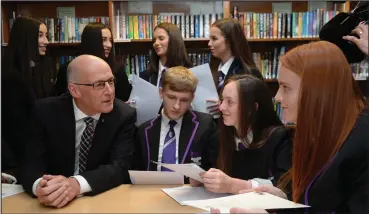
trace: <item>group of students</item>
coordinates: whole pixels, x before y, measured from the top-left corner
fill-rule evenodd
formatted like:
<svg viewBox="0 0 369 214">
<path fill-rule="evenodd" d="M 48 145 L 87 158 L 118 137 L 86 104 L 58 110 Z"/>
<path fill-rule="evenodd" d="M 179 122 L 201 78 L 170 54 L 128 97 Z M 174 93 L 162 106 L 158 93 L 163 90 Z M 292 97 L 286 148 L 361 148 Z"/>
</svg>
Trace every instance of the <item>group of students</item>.
<svg viewBox="0 0 369 214">
<path fill-rule="evenodd" d="M 44 24 L 26 17 L 19 17 L 14 23 L 2 67 L 2 172 L 15 175 L 26 191 L 47 206 L 63 207 L 80 194 L 95 195 L 124 183 L 130 183 L 128 169 L 166 171 L 160 163 L 196 163 L 207 171 L 201 175 L 205 183 L 189 179 L 191 186 L 203 186 L 210 192 L 235 194 L 254 190 L 266 192 L 311 206 L 309 211 L 363 213 L 369 212 L 369 108 L 353 78 L 351 69 L 342 51 L 334 44 L 322 41 L 314 42 L 296 47 L 280 58 L 279 88 L 275 98 L 282 106 L 284 120 L 296 123 L 294 130 L 284 126 L 274 110 L 271 93 L 253 61 L 250 47 L 238 22 L 232 19 L 217 20 L 210 28 L 209 48 L 212 54 L 210 66 L 221 101 L 208 100 L 211 115 L 190 110 L 198 80 L 190 70 L 191 66 L 181 34 L 177 26 L 169 23 L 161 23 L 153 29 L 153 49 L 148 70 L 141 73 L 141 77 L 157 87 L 164 104 L 158 116 L 136 127 L 136 112 L 127 103 L 131 88 L 123 68 L 114 61 L 114 44 L 110 29 L 101 24 L 95 23 L 88 24 L 82 33 L 81 52 L 78 57 L 59 69 L 56 82 L 52 77 L 52 64 L 45 56 L 47 42 L 47 30 Z M 363 45 L 368 33 L 367 25 L 359 25 L 360 30 L 359 38 L 346 38 Z M 231 212 L 266 212 L 262 210 L 235 209 Z"/>
</svg>

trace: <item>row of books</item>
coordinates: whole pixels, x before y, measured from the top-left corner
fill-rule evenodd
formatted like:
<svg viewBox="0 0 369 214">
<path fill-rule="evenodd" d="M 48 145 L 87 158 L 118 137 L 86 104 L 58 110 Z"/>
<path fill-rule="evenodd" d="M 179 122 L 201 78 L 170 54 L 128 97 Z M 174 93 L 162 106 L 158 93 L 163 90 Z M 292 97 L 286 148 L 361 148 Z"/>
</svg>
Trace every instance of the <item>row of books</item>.
<svg viewBox="0 0 369 214">
<path fill-rule="evenodd" d="M 44 22 L 47 27 L 48 31 L 48 39 L 50 43 L 69 43 L 80 42 L 82 33 L 85 26 L 91 22 L 95 22 L 102 23 L 108 26 L 109 24 L 109 17 L 86 17 L 76 18 L 72 17 L 56 18 L 49 18 L 47 17 L 43 18 L 39 18 L 33 17 L 36 19 Z M 14 18 L 9 18 L 9 25 L 11 31 L 14 22 Z"/>
<path fill-rule="evenodd" d="M 286 48 L 283 46 L 279 48 L 274 48 L 274 52 L 258 53 L 253 53 L 254 60 L 257 66 L 265 79 L 277 79 L 279 73 L 280 65 L 278 62 L 279 57 L 283 55 L 286 51 Z M 141 55 L 128 55 L 116 56 L 116 59 L 120 64 L 125 65 L 127 75 L 134 74 L 138 74 L 148 69 L 148 65 L 149 59 L 148 55 L 143 54 Z M 356 80 L 365 80 L 369 79 L 369 59 L 367 58 L 359 63 L 351 64 L 353 75 Z M 194 66 L 210 63 L 211 53 L 188 53 L 189 59 L 190 59 Z M 57 58 L 57 67 L 75 58 L 75 56 L 61 56 Z"/>
<path fill-rule="evenodd" d="M 94 17 L 76 18 L 72 17 L 56 18 L 50 18 L 46 17 L 43 21 L 44 21 L 48 29 L 48 38 L 50 43 L 71 43 L 80 42 L 82 33 L 86 25 L 92 22 L 97 22 L 102 23 L 109 26 L 109 17 Z"/>
<path fill-rule="evenodd" d="M 118 13 L 119 15 L 114 16 L 113 33 L 114 31 L 114 39 L 120 40 L 131 39 L 153 39 L 153 29 L 159 24 L 163 22 L 174 23 L 181 31 L 183 38 L 208 38 L 211 24 L 217 20 L 222 18 L 224 14 L 187 15 L 175 13 L 170 13 L 155 15 L 127 15 Z"/>
<path fill-rule="evenodd" d="M 283 46 L 279 48 L 275 47 L 273 52 L 257 53 L 253 53 L 253 58 L 256 65 L 261 73 L 265 79 L 277 79 L 279 72 L 280 65 L 279 64 L 279 57 L 285 54 L 286 50 L 285 46 Z"/>
<path fill-rule="evenodd" d="M 329 11 L 321 9 L 317 9 L 312 11 L 306 12 L 278 13 L 263 13 L 243 12 L 239 12 L 236 6 L 233 13 L 233 17 L 239 21 L 247 38 L 306 38 L 318 37 L 321 29 L 326 23 L 339 13 L 339 11 Z"/>
</svg>

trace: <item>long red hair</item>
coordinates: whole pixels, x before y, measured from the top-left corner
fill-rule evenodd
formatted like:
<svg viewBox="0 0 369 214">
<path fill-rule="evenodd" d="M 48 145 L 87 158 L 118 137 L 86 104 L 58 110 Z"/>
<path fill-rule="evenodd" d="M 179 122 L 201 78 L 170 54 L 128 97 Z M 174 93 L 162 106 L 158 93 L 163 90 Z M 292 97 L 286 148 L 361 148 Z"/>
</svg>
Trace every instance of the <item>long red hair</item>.
<svg viewBox="0 0 369 214">
<path fill-rule="evenodd" d="M 323 41 L 319 41 L 299 46 L 293 49 L 280 59 L 280 64 L 299 75 L 301 78 L 298 106 L 296 131 L 294 137 L 293 162 L 291 170 L 282 178 L 282 183 L 287 184 L 292 178 L 292 193 L 293 201 L 297 202 L 305 191 L 309 184 L 319 172 L 339 150 L 347 138 L 355 123 L 358 116 L 365 105 L 364 99 L 353 77 L 351 68 L 341 50 L 335 45 L 331 43 Z"/>
</svg>

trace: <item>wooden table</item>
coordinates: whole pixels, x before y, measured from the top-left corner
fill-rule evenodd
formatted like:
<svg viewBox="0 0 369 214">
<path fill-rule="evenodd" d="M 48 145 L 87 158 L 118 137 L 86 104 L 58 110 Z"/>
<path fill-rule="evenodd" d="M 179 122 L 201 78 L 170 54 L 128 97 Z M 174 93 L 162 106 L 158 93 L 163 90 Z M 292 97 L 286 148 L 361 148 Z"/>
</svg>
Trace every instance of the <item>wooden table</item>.
<svg viewBox="0 0 369 214">
<path fill-rule="evenodd" d="M 85 196 L 75 199 L 63 208 L 59 209 L 48 207 L 41 205 L 37 199 L 31 197 L 25 193 L 19 194 L 2 199 L 2 213 L 53 213 L 125 213 L 123 212 L 133 213 L 200 213 L 205 211 L 203 210 L 187 206 L 182 206 L 162 191 L 161 188 L 174 187 L 177 186 L 145 185 L 123 185 L 93 197 Z"/>
</svg>

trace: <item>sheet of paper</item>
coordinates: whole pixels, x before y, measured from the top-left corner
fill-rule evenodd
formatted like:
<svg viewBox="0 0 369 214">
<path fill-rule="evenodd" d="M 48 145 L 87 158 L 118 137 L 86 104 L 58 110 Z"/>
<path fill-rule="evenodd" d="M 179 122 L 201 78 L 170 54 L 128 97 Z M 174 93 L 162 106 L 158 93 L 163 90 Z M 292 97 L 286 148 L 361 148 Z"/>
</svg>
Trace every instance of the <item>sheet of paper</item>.
<svg viewBox="0 0 369 214">
<path fill-rule="evenodd" d="M 273 13 L 277 12 L 278 13 L 292 13 L 292 2 L 279 2 L 275 3 L 272 3 L 272 9 Z"/>
<path fill-rule="evenodd" d="M 182 174 L 175 172 L 171 172 L 163 171 L 165 172 L 157 171 L 138 171 L 128 170 L 132 184 L 137 185 L 141 184 L 146 185 L 178 185 L 183 185 L 184 183 L 184 177 Z"/>
<path fill-rule="evenodd" d="M 74 19 L 75 15 L 75 7 L 57 7 L 57 17 L 60 18 L 64 18 L 65 16 L 68 17 L 73 17 Z"/>
<path fill-rule="evenodd" d="M 200 187 L 182 186 L 184 187 L 167 188 L 163 188 L 162 191 L 164 192 L 179 203 L 179 204 L 183 205 L 182 202 L 184 201 L 195 200 L 199 200 L 210 199 L 228 196 L 232 194 L 228 194 L 214 193 L 207 191 L 204 187 Z"/>
<path fill-rule="evenodd" d="M 161 163 L 161 167 L 165 167 L 171 170 L 179 173 L 183 175 L 201 182 L 203 182 L 203 181 L 199 174 L 206 171 L 202 169 L 202 168 L 193 163 L 187 164 L 169 164 Z M 158 164 L 157 162 L 152 161 L 153 163 Z"/>
<path fill-rule="evenodd" d="M 269 209 L 286 209 L 299 208 L 303 208 L 310 207 L 305 205 L 296 203 L 273 195 L 268 193 L 260 193 L 252 192 L 248 193 L 240 194 L 230 196 L 213 199 L 203 200 L 182 201 L 183 204 L 210 211 L 210 208 L 217 208 L 223 211 L 229 211 L 232 207 L 249 208 L 259 208 L 268 210 Z"/>
<path fill-rule="evenodd" d="M 152 14 L 153 12 L 153 3 L 150 1 L 129 1 L 128 4 L 128 13 L 141 14 Z"/>
<path fill-rule="evenodd" d="M 208 113 L 209 113 L 207 109 L 208 103 L 207 105 L 206 100 L 211 99 L 218 101 L 219 99 L 218 93 L 216 88 L 210 68 L 208 63 L 198 66 L 194 67 L 190 69 L 196 76 L 198 79 L 198 85 L 195 93 L 195 97 L 192 103 L 193 105 L 194 110 L 201 112 Z"/>
<path fill-rule="evenodd" d="M 136 108 L 137 120 L 136 125 L 140 126 L 139 125 L 151 119 L 156 117 L 160 108 L 162 101 L 159 94 L 159 89 L 155 86 L 136 75 L 133 75 L 132 82 L 132 89 L 131 94 L 129 99 L 132 103 L 131 104 L 132 107 Z"/>
<path fill-rule="evenodd" d="M 4 183 L 1 184 L 2 188 L 2 198 L 8 197 L 10 196 L 24 192 L 24 190 L 22 186 L 23 185 L 7 184 L 2 184 Z"/>
</svg>

